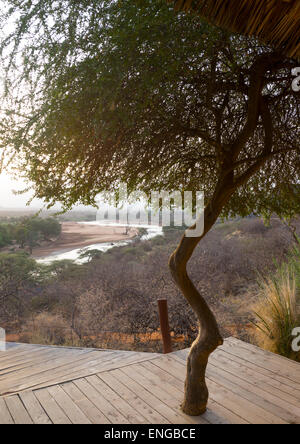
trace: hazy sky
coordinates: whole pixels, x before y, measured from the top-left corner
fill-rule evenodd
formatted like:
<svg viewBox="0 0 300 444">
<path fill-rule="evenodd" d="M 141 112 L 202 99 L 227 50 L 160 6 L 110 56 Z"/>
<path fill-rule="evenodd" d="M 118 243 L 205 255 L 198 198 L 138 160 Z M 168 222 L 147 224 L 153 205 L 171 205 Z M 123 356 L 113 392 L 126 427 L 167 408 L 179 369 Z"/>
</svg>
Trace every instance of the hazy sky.
<svg viewBox="0 0 300 444">
<path fill-rule="evenodd" d="M 26 202 L 29 200 L 32 195 L 30 192 L 23 195 L 15 195 L 13 192 L 14 190 L 19 191 L 25 188 L 25 183 L 21 180 L 15 180 L 9 175 L 5 173 L 0 173 L 0 207 L 11 208 L 23 208 L 26 206 Z M 35 199 L 29 207 L 41 207 L 41 201 Z"/>
<path fill-rule="evenodd" d="M 14 180 L 8 173 L 4 173 L 0 173 L 0 207 L 11 208 L 22 208 L 26 207 L 26 203 L 32 195 L 32 193 L 27 193 L 23 195 L 14 195 L 13 190 L 23 190 L 26 186 L 22 180 Z M 8 22 L 0 31 L 0 39 L 4 38 L 7 34 L 13 30 L 13 25 Z M 3 83 L 2 70 L 0 65 L 0 97 L 3 90 Z M 41 207 L 41 202 L 35 200 L 30 207 Z M 2 13 L 4 9 L 4 3 L 2 0 L 0 3 L 0 9 Z"/>
</svg>

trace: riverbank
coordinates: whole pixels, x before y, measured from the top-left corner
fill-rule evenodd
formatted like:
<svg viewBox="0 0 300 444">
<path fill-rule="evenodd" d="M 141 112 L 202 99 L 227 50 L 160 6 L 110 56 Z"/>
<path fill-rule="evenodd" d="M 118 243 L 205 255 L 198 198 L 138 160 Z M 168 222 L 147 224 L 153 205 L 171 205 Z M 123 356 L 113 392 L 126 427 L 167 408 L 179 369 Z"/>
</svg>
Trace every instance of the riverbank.
<svg viewBox="0 0 300 444">
<path fill-rule="evenodd" d="M 62 232 L 58 239 L 46 244 L 34 248 L 32 256 L 36 259 L 41 259 L 50 256 L 68 252 L 77 249 L 86 247 L 94 244 L 109 243 L 115 243 L 115 242 L 131 240 L 138 235 L 138 229 L 134 227 L 129 228 L 122 226 L 108 226 L 88 224 L 73 222 L 62 222 Z"/>
</svg>

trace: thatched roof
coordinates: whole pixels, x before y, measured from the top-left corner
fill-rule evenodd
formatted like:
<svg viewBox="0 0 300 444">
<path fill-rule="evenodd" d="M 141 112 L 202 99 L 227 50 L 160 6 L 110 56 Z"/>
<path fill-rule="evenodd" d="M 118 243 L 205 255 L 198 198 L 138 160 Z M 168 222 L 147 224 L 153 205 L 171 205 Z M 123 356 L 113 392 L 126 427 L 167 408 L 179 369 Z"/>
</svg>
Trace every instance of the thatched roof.
<svg viewBox="0 0 300 444">
<path fill-rule="evenodd" d="M 206 18 L 209 22 L 234 32 L 256 36 L 261 40 L 266 43 L 281 49 L 289 56 L 300 58 L 300 0 L 167 0 L 175 5 L 176 9 L 188 11 L 193 11 Z"/>
</svg>

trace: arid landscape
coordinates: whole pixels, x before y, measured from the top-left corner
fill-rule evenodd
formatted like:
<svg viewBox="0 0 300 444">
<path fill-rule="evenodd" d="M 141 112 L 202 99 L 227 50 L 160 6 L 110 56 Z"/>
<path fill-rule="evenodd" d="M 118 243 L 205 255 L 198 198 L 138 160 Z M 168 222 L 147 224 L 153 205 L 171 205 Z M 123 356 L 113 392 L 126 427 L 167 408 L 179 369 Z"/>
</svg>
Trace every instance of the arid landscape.
<svg viewBox="0 0 300 444">
<path fill-rule="evenodd" d="M 197 442 L 202 440 L 201 424 L 300 424 L 300 0 L 1 0 L 0 11 L 0 424 L 101 424 L 107 428 L 100 438 L 138 441 L 139 428 L 118 430 L 117 424 L 135 424 L 152 426 L 140 438 L 180 438 L 192 431 Z M 187 428 L 171 429 L 178 424 L 187 424 Z"/>
<path fill-rule="evenodd" d="M 20 268 L 14 270 L 7 267 L 6 288 L 10 289 L 11 294 L 0 311 L 0 321 L 6 328 L 10 340 L 35 343 L 88 346 L 147 351 L 160 351 L 162 346 L 157 309 L 157 299 L 167 298 L 169 306 L 169 317 L 173 346 L 177 348 L 185 347 L 197 334 L 197 321 L 192 311 L 172 281 L 167 265 L 169 257 L 183 233 L 183 229 L 164 229 L 164 235 L 148 240 L 140 240 L 137 229 L 132 228 L 127 235 L 124 227 L 108 227 L 72 222 L 63 222 L 61 234 L 58 239 L 33 248 L 33 257 L 50 256 L 55 252 L 87 246 L 95 243 L 131 239 L 127 246 L 116 246 L 104 253 L 94 252 L 85 264 L 76 263 L 72 260 L 56 260 L 47 264 L 32 262 L 30 257 L 10 259 Z M 266 226 L 260 218 L 234 220 L 223 223 L 219 222 L 203 242 L 202 248 L 197 249 L 189 271 L 199 289 L 214 311 L 224 337 L 235 335 L 241 339 L 256 343 L 254 326 L 256 305 L 260 298 L 260 279 L 268 277 L 289 260 L 290 251 L 296 243 L 294 233 L 300 231 L 300 221 L 296 220 L 292 228 L 276 217 Z M 15 282 L 15 273 L 24 275 L 20 283 Z M 32 279 L 33 271 L 37 278 Z"/>
<path fill-rule="evenodd" d="M 39 258 L 47 257 L 52 255 L 67 252 L 76 249 L 85 247 L 90 245 L 102 243 L 110 243 L 134 238 L 138 232 L 136 228 L 128 228 L 121 226 L 114 227 L 80 223 L 74 222 L 62 222 L 62 229 L 61 233 L 57 239 L 45 245 L 38 246 L 33 249 L 33 257 L 38 259 Z"/>
</svg>

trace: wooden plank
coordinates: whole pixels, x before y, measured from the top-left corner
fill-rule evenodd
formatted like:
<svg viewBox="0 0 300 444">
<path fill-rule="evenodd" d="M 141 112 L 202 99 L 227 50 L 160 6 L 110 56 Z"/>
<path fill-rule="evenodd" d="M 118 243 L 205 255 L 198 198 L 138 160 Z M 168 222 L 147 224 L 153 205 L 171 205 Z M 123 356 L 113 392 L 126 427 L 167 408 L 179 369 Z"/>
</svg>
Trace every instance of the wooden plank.
<svg viewBox="0 0 300 444">
<path fill-rule="evenodd" d="M 74 362 L 79 361 L 86 358 L 91 353 L 86 353 L 81 351 L 77 353 L 67 354 L 61 355 L 61 352 L 58 352 L 59 354 L 54 353 L 47 356 L 45 362 L 41 359 L 31 367 L 23 369 L 17 370 L 8 376 L 6 377 L 5 375 L 0 378 L 0 386 L 2 386 L 8 378 L 11 381 L 20 380 L 18 379 L 34 375 L 58 368 L 61 366 L 67 365 Z"/>
<path fill-rule="evenodd" d="M 240 416 L 252 424 L 285 424 L 287 423 L 273 415 L 271 415 L 263 409 L 250 402 L 244 398 L 228 390 L 223 386 L 209 379 L 207 383 L 209 390 L 213 399 L 220 404 L 223 405 L 234 413 Z"/>
<path fill-rule="evenodd" d="M 229 344 L 228 342 L 219 348 L 222 350 L 224 350 L 230 353 L 242 357 L 247 360 L 255 364 L 256 366 L 265 368 L 272 371 L 274 373 L 284 377 L 289 380 L 289 384 L 295 385 L 295 388 L 299 389 L 300 381 L 300 374 L 298 371 L 298 365 L 294 371 L 287 367 L 286 368 L 284 364 L 281 360 L 271 359 L 277 356 L 271 354 L 271 356 L 263 354 L 260 355 L 252 350 L 242 347 L 237 344 Z"/>
<path fill-rule="evenodd" d="M 186 362 L 189 354 L 190 350 L 191 349 L 188 348 L 184 349 L 178 350 L 168 355 L 171 357 L 172 357 L 176 356 L 180 358 Z"/>
<path fill-rule="evenodd" d="M 39 401 L 41 405 L 53 423 L 54 424 L 62 425 L 71 424 L 70 419 L 66 416 L 64 412 L 52 397 L 47 388 L 39 390 L 34 392 L 35 396 Z"/>
<path fill-rule="evenodd" d="M 108 401 L 100 394 L 83 378 L 73 382 L 97 408 L 102 412 L 111 423 L 116 424 L 128 424 L 128 422 L 124 416 Z"/>
<path fill-rule="evenodd" d="M 168 405 L 177 411 L 179 410 L 181 415 L 182 415 L 191 423 L 204 424 L 208 424 L 212 422 L 216 424 L 225 424 L 227 421 L 210 411 L 206 412 L 205 417 L 203 415 L 196 417 L 186 416 L 179 408 L 183 398 L 183 383 L 182 386 L 182 390 L 178 390 L 178 383 L 176 388 L 171 384 L 169 382 L 169 375 L 164 372 L 164 376 L 159 376 L 151 370 L 149 371 L 146 366 L 147 365 L 135 365 L 134 370 L 139 373 L 139 378 L 137 381 L 167 404 Z M 164 392 L 166 392 L 168 396 L 165 398 Z"/>
<path fill-rule="evenodd" d="M 220 384 L 229 390 L 241 396 L 256 405 L 262 408 L 276 417 L 281 419 L 288 423 L 294 424 L 296 423 L 300 423 L 300 418 L 297 414 L 299 410 L 294 406 L 292 406 L 284 401 L 279 399 L 275 396 L 257 387 L 253 384 L 248 383 L 240 378 L 235 376 L 219 368 L 209 364 L 207 374 L 208 378 Z"/>
<path fill-rule="evenodd" d="M 7 380 L 0 383 L 0 393 L 5 394 L 13 392 L 20 392 L 24 390 L 43 387 L 53 384 L 60 383 L 73 379 L 69 374 L 83 369 L 84 374 L 89 374 L 93 372 L 89 369 L 95 361 L 93 358 L 93 353 L 97 354 L 100 352 L 92 352 L 88 354 L 74 355 L 73 357 L 61 358 L 52 361 L 44 366 L 34 367 L 30 371 L 29 369 L 17 375 L 14 375 Z M 82 374 L 75 375 L 79 378 Z M 99 355 L 97 359 L 102 359 Z M 110 358 L 106 356 L 106 360 Z"/>
<path fill-rule="evenodd" d="M 297 375 L 292 376 L 289 372 L 285 370 L 283 366 L 279 366 L 273 361 L 269 359 L 262 357 L 262 358 L 244 348 L 234 347 L 225 347 L 223 346 L 219 349 L 229 354 L 239 357 L 248 362 L 254 364 L 258 371 L 261 372 L 261 369 L 271 371 L 276 378 L 279 377 L 284 380 L 286 385 L 294 388 L 299 391 L 300 387 L 300 381 L 297 381 Z"/>
<path fill-rule="evenodd" d="M 52 372 L 52 378 L 47 378 L 46 384 L 48 385 L 72 381 L 73 380 L 82 378 L 96 374 L 102 371 L 106 371 L 114 368 L 118 368 L 124 365 L 127 365 L 127 361 L 124 362 L 122 353 L 118 354 L 117 352 L 113 352 L 110 356 L 100 357 L 94 360 L 88 360 L 78 365 L 78 366 L 74 364 L 71 369 L 65 366 L 58 371 Z M 36 387 L 41 387 L 45 386 L 45 382 L 41 381 Z M 135 361 L 136 357 L 132 357 L 133 361 Z"/>
<path fill-rule="evenodd" d="M 39 402 L 32 391 L 28 391 L 19 395 L 27 411 L 35 424 L 52 424 L 52 423 Z"/>
<path fill-rule="evenodd" d="M 241 417 L 237 414 L 231 411 L 227 408 L 215 401 L 209 398 L 208 403 L 208 409 L 206 415 L 210 413 L 210 412 L 215 416 L 217 416 L 226 420 L 229 424 L 234 425 L 249 425 L 250 423 L 245 419 Z M 213 421 L 210 423 L 215 424 L 221 424 L 224 422 L 219 422 Z M 211 414 L 209 417 L 211 418 Z"/>
<path fill-rule="evenodd" d="M 256 373 L 260 377 L 266 377 L 268 381 L 271 381 L 272 386 L 279 388 L 280 390 L 293 396 L 298 400 L 300 400 L 300 391 L 293 387 L 293 383 L 285 378 L 278 375 L 267 369 L 259 367 L 252 363 L 242 358 L 229 353 L 223 350 L 218 349 L 217 353 L 220 354 L 232 362 L 247 368 Z"/>
<path fill-rule="evenodd" d="M 213 381 L 254 404 L 264 409 L 265 409 L 265 417 L 268 417 L 272 421 L 276 420 L 277 422 L 292 423 L 298 423 L 298 416 L 289 412 L 290 404 L 287 410 L 278 405 L 278 399 L 272 395 L 241 379 L 240 377 L 234 376 L 220 368 L 219 362 L 211 356 L 210 363 L 208 366 L 206 375 L 208 379 Z M 183 366 L 184 364 L 182 360 L 175 355 L 172 359 L 177 359 L 179 364 Z M 270 402 L 275 400 L 275 403 Z M 216 365 L 212 365 L 213 362 Z"/>
<path fill-rule="evenodd" d="M 9 378 L 11 381 L 20 379 L 20 377 L 26 377 L 36 375 L 40 373 L 59 368 L 66 365 L 71 365 L 75 362 L 90 359 L 93 353 L 100 353 L 98 352 L 89 352 L 87 353 L 83 351 L 73 352 L 62 355 L 59 350 L 58 354 L 54 353 L 47 356 L 45 363 L 42 358 L 38 361 L 38 365 L 36 364 L 31 367 L 23 369 L 17 370 L 10 375 Z M 0 379 L 0 386 L 2 386 L 5 376 Z"/>
<path fill-rule="evenodd" d="M 240 378 L 253 383 L 267 392 L 272 394 L 294 406 L 299 407 L 300 395 L 300 390 L 295 389 L 296 383 L 292 382 L 281 376 L 277 375 L 273 372 L 267 369 L 260 367 L 255 364 L 248 361 L 239 356 L 236 356 L 223 349 L 218 348 L 211 356 L 210 361 L 215 360 L 215 366 L 220 367 L 240 377 Z M 180 359 L 185 362 L 187 354 L 187 350 L 181 350 L 172 354 L 175 359 Z"/>
<path fill-rule="evenodd" d="M 160 424 L 167 423 L 166 419 L 155 410 L 150 407 L 143 399 L 138 396 L 132 391 L 128 389 L 128 387 L 123 384 L 113 375 L 112 371 L 107 372 L 102 372 L 97 375 L 102 380 L 108 385 L 112 388 L 116 390 L 119 395 L 129 404 L 133 407 L 139 410 L 145 419 L 147 423 L 156 424 Z"/>
<path fill-rule="evenodd" d="M 251 370 L 245 366 L 234 362 L 230 360 L 230 355 L 227 355 L 222 352 L 215 351 L 210 357 L 210 362 L 216 369 L 222 369 L 227 372 L 233 377 L 237 377 L 234 381 L 237 385 L 241 385 L 240 379 L 244 381 L 244 387 L 246 386 L 250 393 L 254 392 L 260 395 L 263 399 L 268 400 L 276 406 L 280 404 L 280 408 L 286 409 L 283 412 L 283 418 L 289 422 L 297 422 L 300 415 L 300 405 L 297 397 L 292 396 L 274 387 L 274 379 L 263 376 L 258 373 Z M 176 353 L 172 357 L 182 363 L 183 354 Z M 289 415 L 289 411 L 293 411 L 294 416 Z M 265 382 L 267 378 L 267 382 L 273 383 L 271 385 Z M 254 384 L 254 387 L 250 386 L 248 383 Z M 229 375 L 226 377 L 230 379 Z"/>
<path fill-rule="evenodd" d="M 102 351 L 95 349 L 83 349 L 41 346 L 30 346 L 24 345 L 20 350 L 21 355 L 16 358 L 11 356 L 6 358 L 5 365 L 3 360 L 2 375 L 0 369 L 0 395 L 6 395 L 24 391 L 30 389 L 35 389 L 70 381 L 73 379 L 96 374 L 101 371 L 106 371 L 113 368 L 118 368 L 123 365 L 127 365 L 132 362 L 137 362 L 157 356 L 156 354 L 133 352 L 119 351 Z"/>
<path fill-rule="evenodd" d="M 85 378 L 104 398 L 115 406 L 118 410 L 126 419 L 129 423 L 134 424 L 143 424 L 147 423 L 144 417 L 125 400 L 102 380 L 96 375 Z"/>
<path fill-rule="evenodd" d="M 2 352 L 0 352 L 0 369 L 7 362 L 13 361 L 17 361 L 21 359 L 25 356 L 29 356 L 31 353 L 33 354 L 40 351 L 41 349 L 40 347 L 34 346 L 36 347 L 28 348 L 24 348 L 20 347 L 20 348 L 14 351 L 6 352 L 8 351 Z"/>
<path fill-rule="evenodd" d="M 53 386 L 48 388 L 49 393 L 65 413 L 70 420 L 73 424 L 91 424 L 91 422 L 81 410 L 60 386 Z"/>
<path fill-rule="evenodd" d="M 185 424 L 189 423 L 185 416 L 175 409 L 171 408 L 160 399 L 151 392 L 146 389 L 140 384 L 136 380 L 136 374 L 132 371 L 129 376 L 126 372 L 126 368 L 128 371 L 128 367 L 124 367 L 124 368 L 113 371 L 113 375 L 129 388 L 129 389 L 133 391 L 139 396 L 151 407 L 160 413 L 169 423 L 176 424 Z M 162 396 L 164 399 L 166 398 Z"/>
<path fill-rule="evenodd" d="M 9 342 L 6 342 L 6 350 L 2 353 L 8 353 L 16 351 L 20 349 L 21 348 L 23 348 L 25 344 Z"/>
<path fill-rule="evenodd" d="M 17 359 L 13 359 L 11 362 L 7 363 L 0 368 L 0 381 L 6 380 L 12 376 L 20 374 L 23 370 L 34 367 L 38 365 L 44 365 L 48 362 L 61 357 L 65 358 L 77 354 L 72 352 L 66 356 L 66 353 L 61 351 L 55 352 L 51 350 L 37 350 L 33 353 L 29 353 L 24 356 L 22 356 Z"/>
<path fill-rule="evenodd" d="M 228 344 L 244 348 L 249 351 L 249 350 L 258 355 L 265 357 L 265 358 L 284 366 L 284 367 L 289 369 L 293 373 L 297 373 L 298 377 L 300 377 L 300 363 L 290 359 L 278 354 L 272 353 L 257 346 L 253 344 L 242 341 L 234 337 L 231 337 L 225 340 L 225 345 L 229 345 Z"/>
<path fill-rule="evenodd" d="M 254 370 L 258 373 L 270 376 L 270 379 L 280 382 L 286 387 L 289 394 L 296 388 L 299 396 L 300 386 L 294 379 L 300 377 L 300 364 L 279 355 L 274 354 L 261 349 L 251 344 L 246 343 L 235 338 L 229 338 L 224 341 L 224 345 L 220 347 L 211 355 L 212 357 L 216 354 L 221 352 L 230 356 L 234 360 L 240 362 L 243 360 L 244 365 Z M 185 361 L 186 360 L 190 349 L 184 349 L 172 353 L 172 355 L 180 358 Z M 285 371 L 286 367 L 290 372 L 291 370 L 292 380 L 289 379 L 289 375 L 281 376 L 282 371 L 285 375 Z M 248 360 L 251 355 L 255 359 Z M 289 390 L 288 386 L 293 388 L 293 390 Z"/>
<path fill-rule="evenodd" d="M 98 356 L 94 359 L 88 359 L 88 365 L 82 364 L 78 367 L 74 366 L 72 368 L 68 373 L 69 379 L 81 378 L 95 374 L 101 371 L 106 371 L 112 368 L 116 368 L 122 365 L 127 365 L 128 360 L 133 360 L 134 362 L 137 358 L 135 353 L 132 354 L 132 356 L 128 356 L 128 352 L 124 352 L 113 352 L 108 355 L 104 356 Z M 78 372 L 82 370 L 85 371 L 79 375 Z"/>
<path fill-rule="evenodd" d="M 1 361 L 2 357 L 10 355 L 16 353 L 16 354 L 22 351 L 24 351 L 28 349 L 29 348 L 35 348 L 39 346 L 32 344 L 26 344 L 6 342 L 6 350 L 0 353 L 0 359 Z"/>
<path fill-rule="evenodd" d="M 231 360 L 221 353 L 215 352 L 211 358 L 210 362 L 214 365 L 225 370 L 235 376 L 239 377 L 245 381 L 255 385 L 255 386 L 264 390 L 268 393 L 274 396 L 279 400 L 282 400 L 289 403 L 290 407 L 295 406 L 300 411 L 299 405 L 300 405 L 298 398 L 282 390 L 282 385 L 278 382 L 279 388 L 276 387 L 276 382 L 271 378 L 262 375 L 250 369 L 243 365 L 237 363 Z"/>
<path fill-rule="evenodd" d="M 17 395 L 8 398 L 7 397 L 5 401 L 15 424 L 22 425 L 26 425 L 31 424 L 33 423 L 30 416 L 29 415 L 20 399 Z"/>
<path fill-rule="evenodd" d="M 12 357 L 8 358 L 2 360 L 0 364 L 0 375 L 2 375 L 9 371 L 11 367 L 12 368 L 17 367 L 26 363 L 26 362 L 30 362 L 30 360 L 34 361 L 34 360 L 38 359 L 39 356 L 43 356 L 50 353 L 50 352 L 46 350 L 36 349 L 31 352 L 27 351 L 24 353 L 17 356 Z"/>
<path fill-rule="evenodd" d="M 288 410 L 292 407 L 288 404 L 287 410 L 278 405 L 278 399 L 272 395 L 258 388 L 254 385 L 242 380 L 240 377 L 234 377 L 229 373 L 220 368 L 218 361 L 211 357 L 207 370 L 207 378 L 214 381 L 216 383 L 221 385 L 227 389 L 265 410 L 264 416 L 274 423 L 282 422 L 287 423 L 296 423 L 300 420 L 294 412 L 295 408 L 292 408 L 293 414 Z M 178 361 L 183 367 L 183 360 Z M 211 365 L 213 361 L 215 365 Z M 281 404 L 285 403 L 281 400 Z"/>
<path fill-rule="evenodd" d="M 98 373 L 107 371 L 125 366 L 126 366 L 132 362 L 142 362 L 146 359 L 150 359 L 144 354 L 139 354 L 128 352 L 113 352 L 112 356 L 102 357 L 94 360 L 90 360 L 78 366 L 73 365 L 71 370 L 66 371 L 66 367 L 63 367 L 61 370 L 52 372 L 52 378 L 47 378 L 46 382 L 42 381 L 35 386 L 35 388 L 41 388 L 53 384 L 53 385 L 78 379 L 94 375 Z M 18 391 L 22 390 L 18 387 Z"/>
<path fill-rule="evenodd" d="M 127 376 L 132 378 L 136 382 L 155 396 L 167 405 L 175 409 L 178 409 L 178 403 L 174 394 L 170 388 L 167 392 L 164 385 L 160 384 L 158 378 L 151 374 L 147 374 L 147 370 L 136 365 L 132 365 L 124 368 L 122 370 Z"/>
<path fill-rule="evenodd" d="M 102 355 L 98 354 L 100 352 L 92 352 L 91 354 L 79 357 L 73 361 L 69 362 L 61 363 L 59 362 L 57 366 L 52 369 L 53 371 L 45 373 L 44 375 L 38 375 L 35 379 L 36 385 L 43 384 L 47 383 L 49 385 L 53 384 L 58 384 L 63 382 L 70 381 L 75 378 L 79 378 L 95 373 L 100 369 L 105 366 L 106 362 L 110 362 L 116 358 L 116 352 L 109 354 Z"/>
<path fill-rule="evenodd" d="M 134 369 L 139 375 L 137 380 L 143 387 L 152 392 L 156 396 L 164 402 L 175 410 L 180 412 L 181 415 L 190 423 L 205 424 L 209 423 L 201 416 L 195 417 L 187 416 L 181 411 L 180 406 L 182 399 L 183 392 L 177 390 L 170 384 L 165 380 L 162 384 L 162 380 L 146 368 L 140 364 L 129 368 L 130 370 Z"/>
<path fill-rule="evenodd" d="M 224 407 L 218 404 L 211 399 L 209 399 L 208 408 L 206 412 L 200 417 L 204 420 L 211 424 L 225 424 L 229 423 L 234 424 L 248 424 L 248 422 Z M 184 384 L 183 380 L 179 380 L 169 373 L 166 372 L 159 367 L 154 364 L 157 361 L 143 362 L 141 365 L 149 370 L 152 374 L 156 375 L 160 378 L 162 386 L 165 387 L 166 383 L 170 384 L 174 388 L 178 402 L 181 403 L 183 398 L 184 388 Z"/>
<path fill-rule="evenodd" d="M 300 402 L 299 364 L 231 338 L 211 356 L 207 371 L 207 383 L 210 393 L 207 413 L 200 417 L 192 418 L 180 412 L 179 405 L 182 400 L 188 350 L 181 350 L 165 356 L 156 354 L 120 351 L 101 351 L 93 349 L 81 349 L 26 345 L 15 346 L 3 356 L 0 352 L 0 388 L 5 385 L 13 390 L 21 390 L 21 394 L 0 399 L 0 423 L 25 423 L 48 424 L 52 422 L 57 424 L 84 423 L 104 424 L 157 423 L 246 424 L 271 424 L 300 423 Z M 33 391 L 25 391 L 32 385 L 37 389 Z"/>
<path fill-rule="evenodd" d="M 109 420 L 105 416 L 78 388 L 73 382 L 69 382 L 61 385 L 62 388 L 70 397 L 81 410 L 90 420 L 94 424 L 110 424 Z"/>
<path fill-rule="evenodd" d="M 254 424 L 284 424 L 286 422 L 264 410 L 241 396 L 227 389 L 218 382 L 217 384 L 212 378 L 207 378 L 207 385 L 212 399 L 237 415 L 242 417 L 247 421 Z M 170 357 L 166 357 L 161 359 L 152 361 L 157 365 L 181 380 L 183 380 L 183 374 L 184 364 L 176 361 Z"/>
<path fill-rule="evenodd" d="M 0 398 L 0 423 L 1 425 L 10 424 L 14 424 L 14 422 L 10 413 L 3 398 Z"/>
<path fill-rule="evenodd" d="M 170 375 L 158 367 L 153 364 L 155 363 L 151 362 L 145 362 L 141 363 L 141 370 L 146 377 L 149 378 L 149 381 L 153 381 L 153 384 L 160 386 L 163 386 L 164 390 L 165 390 L 177 399 L 183 397 L 183 391 L 184 387 L 183 383 L 178 385 L 178 380 L 176 380 L 176 384 L 170 384 Z"/>
</svg>

